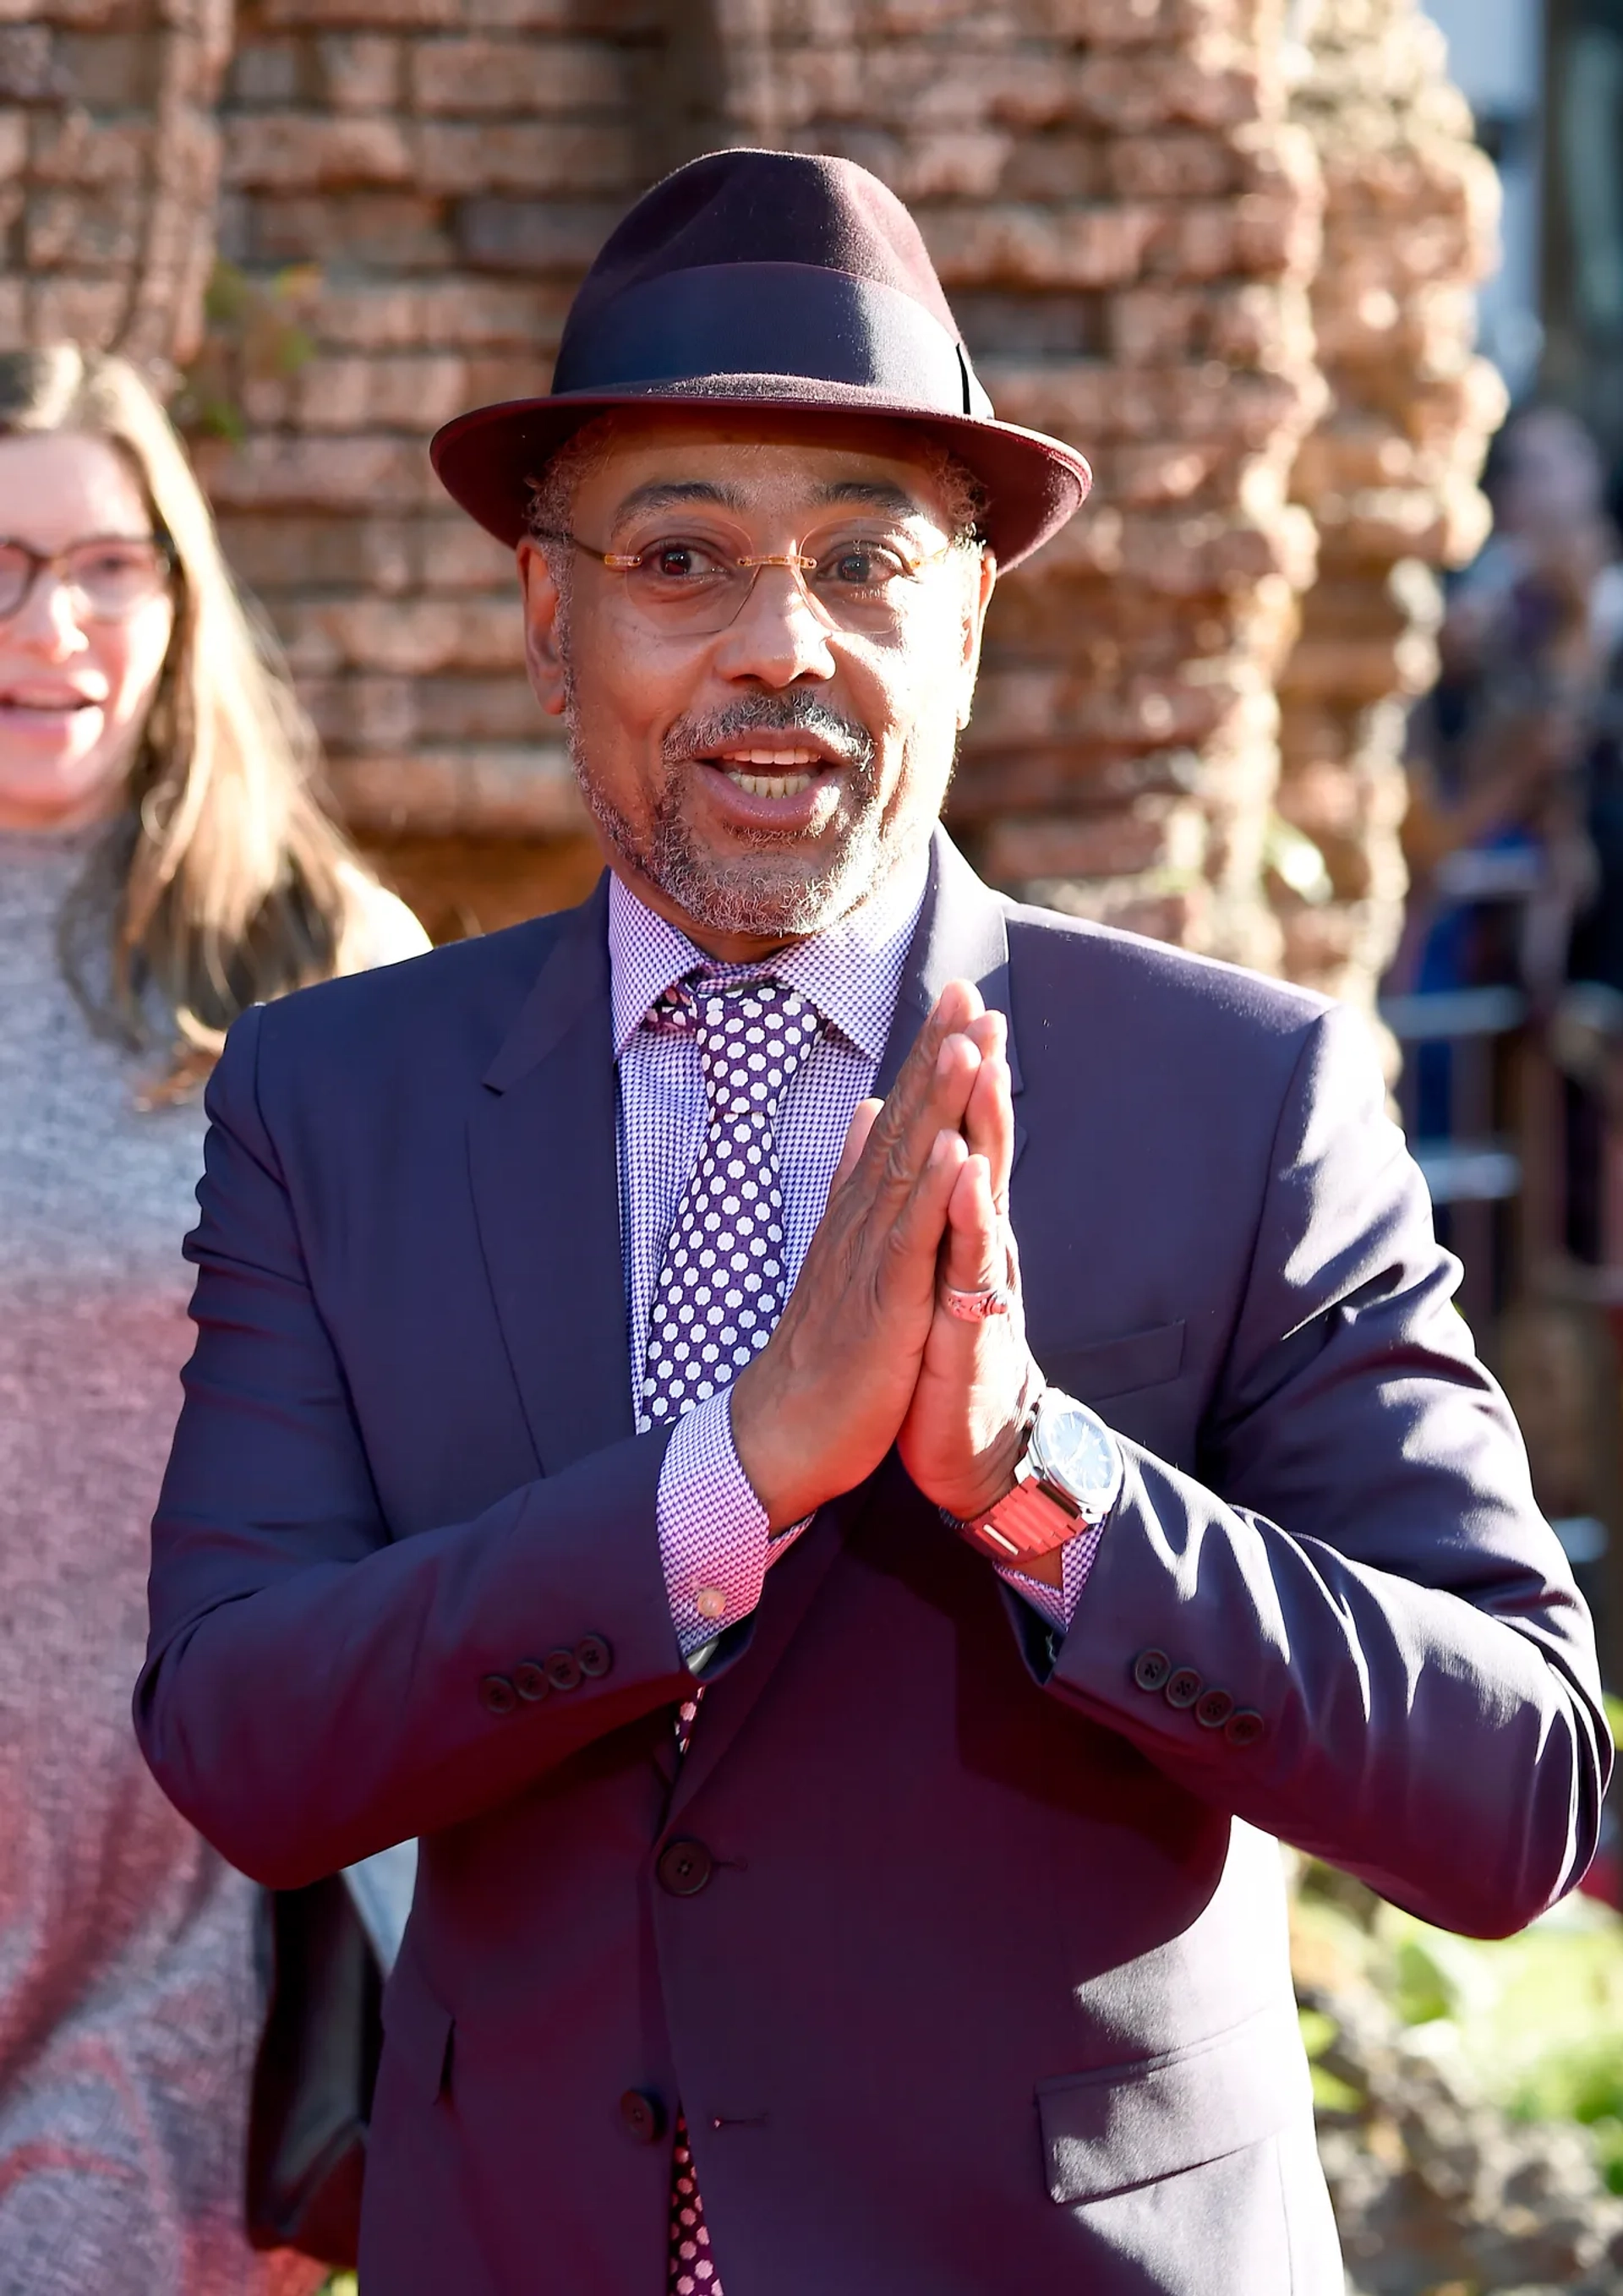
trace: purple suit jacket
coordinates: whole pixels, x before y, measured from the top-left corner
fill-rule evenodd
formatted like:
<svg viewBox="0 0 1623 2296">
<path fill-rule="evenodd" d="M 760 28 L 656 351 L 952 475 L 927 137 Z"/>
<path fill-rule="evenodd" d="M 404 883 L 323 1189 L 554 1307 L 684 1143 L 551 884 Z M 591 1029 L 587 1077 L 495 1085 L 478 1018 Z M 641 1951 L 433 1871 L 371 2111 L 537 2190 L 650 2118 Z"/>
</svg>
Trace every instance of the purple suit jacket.
<svg viewBox="0 0 1623 2296">
<path fill-rule="evenodd" d="M 1293 989 L 995 897 L 940 836 L 882 1084 L 945 979 L 967 974 L 1009 1015 L 1020 1146 L 1012 1188 L 1034 1351 L 1052 1381 L 1097 1406 L 1125 1439 L 1127 1483 L 1069 1634 L 1053 1634 L 943 1527 L 894 1462 L 819 1517 L 718 1657 L 692 1755 L 675 1775 L 670 1710 L 684 1690 L 654 1529 L 663 1435 L 633 1436 L 619 1225 L 603 900 L 249 1013 L 215 1075 L 196 1261 L 198 1342 L 154 1536 L 151 1648 L 135 1714 L 158 1779 L 223 1854 L 269 1885 L 298 1885 L 412 1833 L 422 1837 L 416 1906 L 388 1997 L 362 2247 L 366 2296 L 662 2296 L 671 2112 L 684 2104 L 727 2296 L 1340 2294 L 1289 1980 L 1276 1835 L 1341 1864 L 1434 1922 L 1485 1933 L 1521 1925 L 1575 1879 L 1593 1845 L 1607 1759 L 1591 1635 L 1501 1398 L 1472 1358 L 1418 1177 L 1389 1120 L 1362 1022 Z"/>
</svg>

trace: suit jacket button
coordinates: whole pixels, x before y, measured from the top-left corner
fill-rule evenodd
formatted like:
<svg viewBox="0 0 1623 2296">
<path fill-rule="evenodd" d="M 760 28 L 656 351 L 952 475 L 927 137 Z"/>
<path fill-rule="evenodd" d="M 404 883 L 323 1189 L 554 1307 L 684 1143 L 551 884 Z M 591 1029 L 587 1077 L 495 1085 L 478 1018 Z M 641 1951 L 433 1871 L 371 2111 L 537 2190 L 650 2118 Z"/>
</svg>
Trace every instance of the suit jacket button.
<svg viewBox="0 0 1623 2296">
<path fill-rule="evenodd" d="M 516 1710 L 518 1699 L 513 1684 L 504 1675 L 494 1673 L 483 1677 L 480 1685 L 481 1702 L 490 1714 L 500 1717 L 510 1715 Z"/>
<path fill-rule="evenodd" d="M 582 1678 L 582 1669 L 575 1652 L 568 1648 L 559 1647 L 548 1652 L 545 1661 L 545 1673 L 551 1686 L 559 1692 L 568 1692 L 578 1688 Z"/>
<path fill-rule="evenodd" d="M 549 1693 L 549 1685 L 545 1667 L 540 1661 L 527 1659 L 514 1669 L 512 1680 L 520 1698 L 527 1702 L 539 1702 L 546 1698 Z"/>
<path fill-rule="evenodd" d="M 1254 1710 L 1240 1709 L 1232 1714 L 1223 1732 L 1227 1743 L 1240 1749 L 1249 1748 L 1265 1736 L 1266 1726 L 1263 1717 Z"/>
<path fill-rule="evenodd" d="M 714 1858 L 705 1845 L 698 1841 L 680 1838 L 668 1843 L 658 1857 L 655 1871 L 660 1885 L 668 1894 L 678 1897 L 693 1897 L 706 1889 L 714 1871 Z"/>
<path fill-rule="evenodd" d="M 652 2092 L 629 2089 L 619 2100 L 619 2112 L 622 2128 L 632 2141 L 641 2144 L 651 2144 L 658 2141 L 666 2126 L 665 2113 L 660 2099 Z"/>
<path fill-rule="evenodd" d="M 1194 1669 L 1184 1667 L 1172 1673 L 1166 1682 L 1164 1694 L 1168 1704 L 1180 1710 L 1193 1707 L 1201 1697 L 1205 1686 L 1202 1679 Z"/>
<path fill-rule="evenodd" d="M 1223 1689 L 1208 1690 L 1199 1700 L 1194 1709 L 1195 1719 L 1201 1726 L 1209 1731 L 1222 1729 L 1234 1711 L 1234 1702 L 1231 1695 Z"/>
<path fill-rule="evenodd" d="M 1152 1693 L 1160 1689 L 1171 1672 L 1171 1663 L 1166 1653 L 1158 1649 L 1149 1648 L 1141 1652 L 1134 1663 L 1133 1678 L 1139 1690 Z"/>
<path fill-rule="evenodd" d="M 612 1669 L 612 1655 L 611 1647 L 601 1636 L 587 1635 L 576 1645 L 574 1655 L 583 1676 L 590 1679 L 602 1678 Z"/>
</svg>

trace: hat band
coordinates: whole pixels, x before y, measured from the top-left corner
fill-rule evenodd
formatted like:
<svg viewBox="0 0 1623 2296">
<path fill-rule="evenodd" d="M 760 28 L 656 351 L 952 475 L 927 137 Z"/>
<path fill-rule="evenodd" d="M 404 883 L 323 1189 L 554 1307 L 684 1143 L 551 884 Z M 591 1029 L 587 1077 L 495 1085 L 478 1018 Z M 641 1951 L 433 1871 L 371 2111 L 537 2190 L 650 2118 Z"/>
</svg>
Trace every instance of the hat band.
<svg viewBox="0 0 1623 2296">
<path fill-rule="evenodd" d="M 993 409 L 960 343 L 913 297 L 880 283 L 815 265 L 743 262 L 693 267 L 643 282 L 586 318 L 571 317 L 552 381 L 555 396 L 621 390 L 658 384 L 692 383 L 727 375 L 782 376 L 791 397 L 794 382 L 832 382 L 869 388 L 922 413 L 990 417 Z"/>
</svg>

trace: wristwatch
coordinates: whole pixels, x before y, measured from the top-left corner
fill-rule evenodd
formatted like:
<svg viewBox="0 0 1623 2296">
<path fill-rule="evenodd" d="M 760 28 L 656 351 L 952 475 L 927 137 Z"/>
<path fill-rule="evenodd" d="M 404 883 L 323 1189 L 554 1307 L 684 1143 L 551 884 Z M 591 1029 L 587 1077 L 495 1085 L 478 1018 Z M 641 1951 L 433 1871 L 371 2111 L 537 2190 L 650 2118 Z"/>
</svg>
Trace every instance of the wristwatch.
<svg viewBox="0 0 1623 2296">
<path fill-rule="evenodd" d="M 1047 1554 L 1083 1531 L 1103 1524 L 1119 1495 L 1123 1476 L 1122 1456 L 1115 1437 L 1094 1411 L 1056 1389 L 1046 1388 L 1029 1415 L 1013 1489 L 988 1512 L 962 1526 L 967 1539 L 992 1560 L 1018 1569 L 1023 1561 Z"/>
</svg>

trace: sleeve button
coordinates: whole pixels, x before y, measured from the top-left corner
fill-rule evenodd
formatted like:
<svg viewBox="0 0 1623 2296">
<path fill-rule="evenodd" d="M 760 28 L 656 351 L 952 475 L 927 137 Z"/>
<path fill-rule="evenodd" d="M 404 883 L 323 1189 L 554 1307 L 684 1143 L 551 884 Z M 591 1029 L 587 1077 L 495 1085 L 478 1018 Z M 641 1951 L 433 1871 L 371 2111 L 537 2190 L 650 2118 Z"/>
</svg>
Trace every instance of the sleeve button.
<svg viewBox="0 0 1623 2296">
<path fill-rule="evenodd" d="M 1220 1689 L 1207 1690 L 1195 1705 L 1194 1713 L 1197 1723 L 1206 1730 L 1212 1731 L 1222 1729 L 1234 1710 L 1234 1701 L 1226 1691 Z"/>
<path fill-rule="evenodd" d="M 513 1684 L 504 1675 L 491 1673 L 483 1677 L 480 1684 L 480 1698 L 485 1709 L 494 1716 L 504 1717 L 514 1712 L 519 1701 Z"/>
<path fill-rule="evenodd" d="M 529 1703 L 540 1702 L 547 1697 L 550 1687 L 544 1665 L 537 1660 L 525 1660 L 515 1668 L 512 1679 L 520 1699 Z"/>
<path fill-rule="evenodd" d="M 1202 1679 L 1194 1669 L 1184 1667 L 1172 1673 L 1166 1682 L 1164 1694 L 1168 1704 L 1176 1710 L 1182 1710 L 1193 1707 L 1201 1697 L 1205 1686 Z"/>
<path fill-rule="evenodd" d="M 569 1692 L 578 1688 L 582 1678 L 583 1669 L 575 1652 L 566 1647 L 558 1647 L 548 1652 L 545 1661 L 546 1677 L 553 1689 L 561 1692 Z"/>
<path fill-rule="evenodd" d="M 1238 1749 L 1250 1748 L 1265 1735 L 1266 1725 L 1261 1715 L 1253 1710 L 1239 1709 L 1230 1717 L 1223 1733 L 1226 1742 Z"/>
<path fill-rule="evenodd" d="M 1153 1693 L 1162 1688 L 1171 1671 L 1171 1663 L 1166 1653 L 1152 1647 L 1142 1652 L 1134 1663 L 1133 1678 L 1137 1687 L 1144 1693 Z"/>
<path fill-rule="evenodd" d="M 589 1679 L 598 1679 L 607 1676 L 611 1669 L 613 1661 L 611 1649 L 604 1638 L 596 1635 L 586 1635 L 576 1646 L 574 1654 L 582 1676 Z"/>
</svg>

